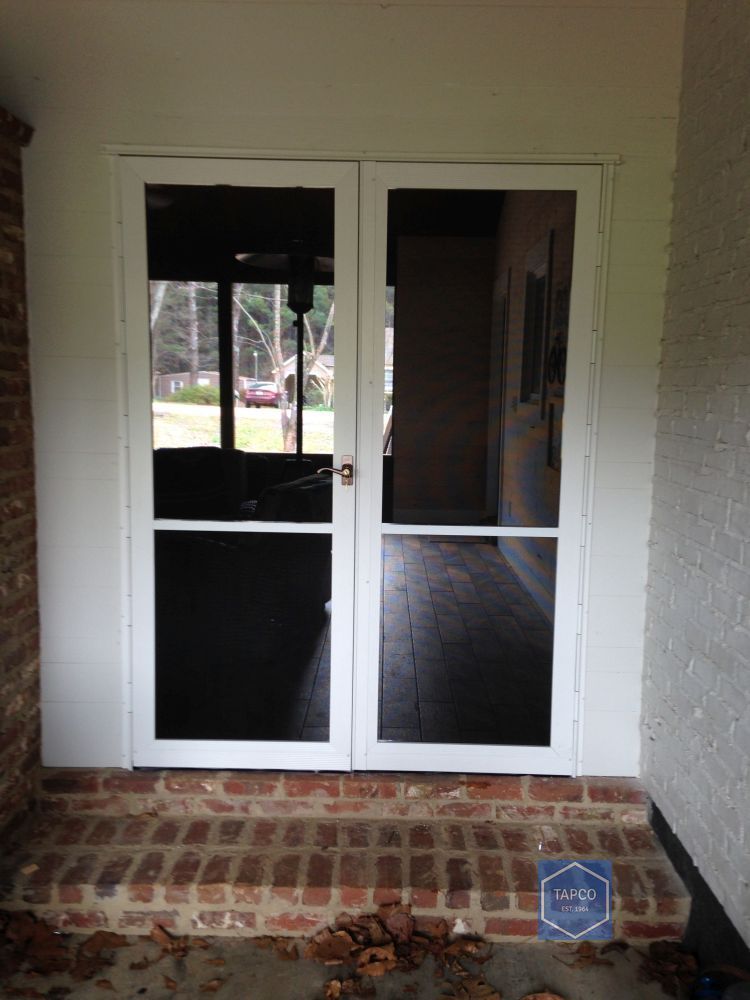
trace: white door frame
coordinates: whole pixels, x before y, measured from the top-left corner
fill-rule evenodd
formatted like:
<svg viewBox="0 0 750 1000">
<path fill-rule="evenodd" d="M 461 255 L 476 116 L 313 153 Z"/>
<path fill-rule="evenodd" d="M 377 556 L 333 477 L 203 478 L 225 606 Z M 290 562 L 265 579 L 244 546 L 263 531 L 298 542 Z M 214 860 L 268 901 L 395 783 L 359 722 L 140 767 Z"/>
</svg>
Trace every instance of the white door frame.
<svg viewBox="0 0 750 1000">
<path fill-rule="evenodd" d="M 193 521 L 154 519 L 153 510 L 151 387 L 145 199 L 145 184 L 226 185 L 276 187 L 319 187 L 335 189 L 336 321 L 336 367 L 341 379 L 336 391 L 334 457 L 355 452 L 357 325 L 357 244 L 358 164 L 349 162 L 287 161 L 121 157 L 120 182 L 128 403 L 129 528 L 132 591 L 131 646 L 133 764 L 137 766 L 348 770 L 351 766 L 353 601 L 355 491 L 333 483 L 332 636 L 330 742 L 160 740 L 155 738 L 154 533 L 158 530 L 283 533 L 290 534 L 332 533 L 332 525 L 318 523 Z"/>
<path fill-rule="evenodd" d="M 575 774 L 586 578 L 589 472 L 596 379 L 604 181 L 612 166 L 590 157 L 585 163 L 517 162 L 510 163 L 362 162 L 358 226 L 373 238 L 361 242 L 336 207 L 337 327 L 360 332 L 359 379 L 337 380 L 335 456 L 355 454 L 357 490 L 334 489 L 333 587 L 340 586 L 339 608 L 354 594 L 352 571 L 356 568 L 358 586 L 350 615 L 333 616 L 340 656 L 335 681 L 332 663 L 330 744 L 155 740 L 154 735 L 153 531 L 150 363 L 144 201 L 145 183 L 295 186 L 303 168 L 307 185 L 340 186 L 356 220 L 357 164 L 349 161 L 310 159 L 268 161 L 245 158 L 130 155 L 118 149 L 122 237 L 127 391 L 126 444 L 129 490 L 125 521 L 130 555 L 131 611 L 130 665 L 132 685 L 132 763 L 137 766 L 359 770 L 388 769 L 559 774 Z M 495 747 L 448 744 L 398 744 L 377 742 L 382 467 L 383 311 L 381 291 L 385 286 L 385 214 L 388 186 L 541 190 L 576 190 L 577 198 L 567 371 L 559 529 L 460 528 L 460 534 L 557 537 L 558 551 L 551 747 Z M 161 527 L 175 530 L 268 531 L 267 522 L 161 521 Z M 336 372 L 356 370 L 356 338 L 340 338 L 336 346 Z M 383 527 L 386 533 L 451 534 L 446 526 L 413 525 Z M 275 524 L 273 530 L 295 533 L 328 532 L 327 525 Z M 339 287 L 356 289 L 360 275 L 359 302 L 344 303 Z M 356 537 L 356 561 L 351 549 L 335 540 Z"/>
<path fill-rule="evenodd" d="M 581 651 L 587 475 L 592 416 L 593 370 L 597 341 L 597 305 L 603 169 L 602 165 L 387 163 L 371 161 L 363 164 L 361 188 L 362 232 L 373 236 L 361 242 L 360 324 L 362 341 L 359 392 L 359 463 L 370 477 L 369 488 L 362 490 L 357 516 L 360 569 L 355 632 L 355 683 L 354 768 L 364 770 L 403 770 L 449 772 L 572 774 L 576 771 L 576 734 Z M 377 662 L 379 649 L 382 473 L 382 424 L 385 281 L 388 191 L 392 188 L 576 191 L 575 235 L 569 320 L 559 526 L 555 528 L 453 528 L 442 525 L 383 525 L 382 534 L 552 537 L 558 543 L 555 608 L 551 735 L 551 746 L 495 746 L 419 743 L 402 744 L 378 741 L 378 669 L 368 665 Z"/>
</svg>

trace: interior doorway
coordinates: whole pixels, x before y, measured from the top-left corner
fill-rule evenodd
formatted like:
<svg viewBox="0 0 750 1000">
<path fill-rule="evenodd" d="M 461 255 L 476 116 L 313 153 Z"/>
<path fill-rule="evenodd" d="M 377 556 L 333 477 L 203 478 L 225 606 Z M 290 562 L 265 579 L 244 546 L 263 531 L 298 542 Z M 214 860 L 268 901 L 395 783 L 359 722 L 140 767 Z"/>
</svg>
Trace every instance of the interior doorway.
<svg viewBox="0 0 750 1000">
<path fill-rule="evenodd" d="M 134 762 L 146 765 L 320 768 L 384 768 L 571 773 L 573 766 L 581 499 L 584 468 L 599 168 L 172 160 L 124 157 L 121 170 L 129 369 L 133 536 Z"/>
</svg>

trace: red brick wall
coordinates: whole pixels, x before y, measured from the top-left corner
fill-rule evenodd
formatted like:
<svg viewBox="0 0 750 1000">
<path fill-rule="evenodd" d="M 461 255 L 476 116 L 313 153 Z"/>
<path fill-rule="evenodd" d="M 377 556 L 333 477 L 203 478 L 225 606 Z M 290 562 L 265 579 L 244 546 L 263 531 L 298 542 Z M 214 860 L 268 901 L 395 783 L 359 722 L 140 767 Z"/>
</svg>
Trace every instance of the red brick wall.
<svg viewBox="0 0 750 1000">
<path fill-rule="evenodd" d="M 21 166 L 21 148 L 31 139 L 31 130 L 0 107 L 0 832 L 24 813 L 32 803 L 40 752 L 39 694 L 39 640 L 36 561 L 36 534 L 32 431 L 25 288 L 24 245 Z"/>
</svg>

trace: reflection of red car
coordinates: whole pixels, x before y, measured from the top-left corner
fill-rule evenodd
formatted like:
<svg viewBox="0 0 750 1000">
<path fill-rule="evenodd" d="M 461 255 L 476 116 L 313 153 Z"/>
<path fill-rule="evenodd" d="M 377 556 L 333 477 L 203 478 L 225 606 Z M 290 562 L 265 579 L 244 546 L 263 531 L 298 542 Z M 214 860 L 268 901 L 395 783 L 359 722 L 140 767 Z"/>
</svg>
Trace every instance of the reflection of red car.
<svg viewBox="0 0 750 1000">
<path fill-rule="evenodd" d="M 276 407 L 278 403 L 279 394 L 274 383 L 258 383 L 247 387 L 245 395 L 245 407 L 254 407 L 268 406 Z"/>
</svg>

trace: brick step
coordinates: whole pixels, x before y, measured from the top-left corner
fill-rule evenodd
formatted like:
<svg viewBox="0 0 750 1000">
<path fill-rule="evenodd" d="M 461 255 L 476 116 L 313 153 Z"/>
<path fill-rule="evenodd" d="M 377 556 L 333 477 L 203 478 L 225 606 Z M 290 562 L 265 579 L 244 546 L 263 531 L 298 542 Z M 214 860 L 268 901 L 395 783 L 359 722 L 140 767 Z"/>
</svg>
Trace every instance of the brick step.
<svg viewBox="0 0 750 1000">
<path fill-rule="evenodd" d="M 43 773 L 39 801 L 41 810 L 53 813 L 83 813 L 108 816 L 150 813 L 164 817 L 230 815 L 265 817 L 343 817 L 407 819 L 452 818 L 516 822 L 525 820 L 627 824 L 646 823 L 645 795 L 635 779 L 542 777 L 509 775 L 348 774 L 236 771 L 65 770 L 46 769 Z"/>
<path fill-rule="evenodd" d="M 363 819 L 354 817 L 215 816 L 181 817 L 146 814 L 101 816 L 66 812 L 38 815 L 18 836 L 18 846 L 4 857 L 0 870 L 0 909 L 31 909 L 61 927 L 76 931 L 102 927 L 146 934 L 155 921 L 182 933 L 222 933 L 234 935 L 307 934 L 329 923 L 343 910 L 363 912 L 394 900 L 412 904 L 415 916 L 445 916 L 458 928 L 498 941 L 537 936 L 537 860 L 550 858 L 611 859 L 614 867 L 613 905 L 616 934 L 632 941 L 682 936 L 690 901 L 648 825 L 637 822 L 613 824 L 611 819 L 568 822 L 546 816 L 521 822 L 489 817 L 432 816 L 428 819 Z"/>
</svg>

